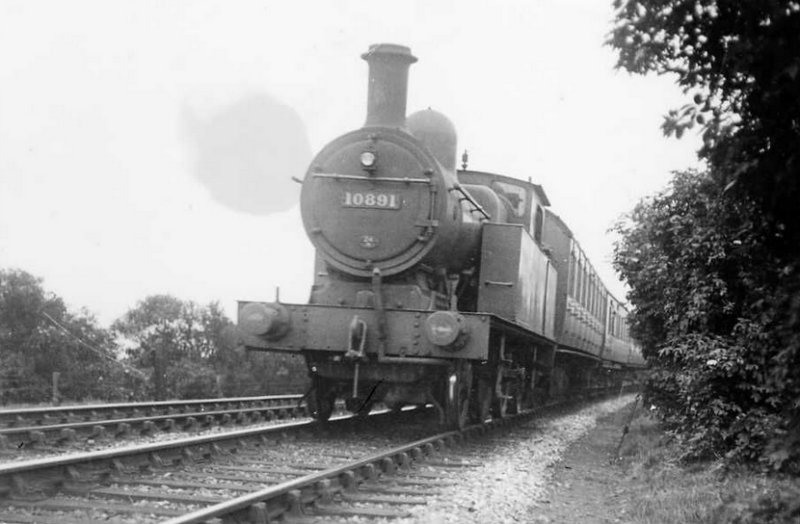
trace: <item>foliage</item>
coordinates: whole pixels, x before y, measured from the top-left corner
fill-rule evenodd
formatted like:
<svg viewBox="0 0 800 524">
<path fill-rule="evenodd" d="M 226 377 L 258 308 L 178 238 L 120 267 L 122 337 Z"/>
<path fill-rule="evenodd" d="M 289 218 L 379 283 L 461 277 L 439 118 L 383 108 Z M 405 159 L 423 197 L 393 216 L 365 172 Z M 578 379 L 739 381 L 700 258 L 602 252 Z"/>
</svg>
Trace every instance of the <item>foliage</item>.
<svg viewBox="0 0 800 524">
<path fill-rule="evenodd" d="M 688 130 L 698 128 L 705 142 L 699 156 L 708 161 L 710 175 L 724 190 L 729 202 L 742 201 L 754 203 L 764 217 L 769 230 L 762 232 L 765 246 L 776 259 L 787 277 L 798 270 L 800 251 L 800 214 L 796 209 L 800 196 L 800 18 L 800 3 L 796 0 L 740 0 L 732 3 L 715 0 L 615 0 L 616 20 L 609 42 L 619 53 L 618 67 L 640 74 L 651 72 L 673 75 L 687 93 L 694 93 L 690 103 L 669 112 L 662 126 L 665 134 L 679 137 Z"/>
<path fill-rule="evenodd" d="M 125 370 L 116 358 L 114 342 L 109 333 L 97 325 L 96 320 L 85 312 L 69 312 L 61 298 L 43 289 L 41 280 L 21 270 L 0 270 L 0 364 L 4 402 L 41 401 L 50 399 L 53 372 L 59 372 L 60 394 L 70 399 L 95 398 L 109 398 L 108 378 L 123 374 Z"/>
<path fill-rule="evenodd" d="M 190 301 L 183 301 L 168 295 L 152 295 L 141 301 L 112 325 L 112 330 L 126 340 L 127 352 L 130 357 L 144 363 L 153 359 L 153 351 L 159 350 L 163 358 L 170 361 L 185 359 L 197 361 L 214 357 L 232 342 L 224 340 L 224 328 L 230 323 L 217 303 L 212 303 L 205 307 L 201 307 Z"/>
<path fill-rule="evenodd" d="M 644 344 L 646 356 L 652 357 L 654 349 L 673 333 L 698 332 L 724 333 L 733 327 L 744 306 L 752 279 L 748 274 L 758 261 L 750 258 L 759 254 L 744 250 L 754 241 L 749 235 L 753 228 L 753 210 L 745 203 L 736 203 L 729 208 L 720 188 L 707 176 L 694 172 L 676 173 L 669 189 L 640 203 L 616 229 L 623 236 L 615 252 L 615 265 L 631 287 L 629 298 L 637 309 L 631 320 L 633 333 Z"/>
<path fill-rule="evenodd" d="M 796 379 L 777 378 L 787 370 L 777 359 L 781 341 L 774 328 L 777 314 L 770 306 L 768 297 L 777 294 L 776 283 L 781 283 L 773 256 L 765 246 L 763 231 L 769 228 L 755 203 L 732 198 L 706 173 L 676 173 L 669 189 L 640 203 L 617 229 L 622 238 L 615 250 L 615 266 L 631 286 L 629 297 L 635 308 L 630 317 L 633 334 L 645 343 L 645 352 L 654 368 L 648 383 L 647 400 L 659 407 L 662 418 L 687 441 L 687 456 L 700 457 L 723 453 L 730 458 L 753 460 L 765 457 L 773 436 L 789 434 L 785 414 L 798 394 Z M 789 466 L 789 454 L 772 456 L 782 466 Z"/>
<path fill-rule="evenodd" d="M 717 0 L 616 0 L 617 15 L 609 43 L 619 51 L 619 66 L 635 73 L 672 74 L 693 100 L 682 108 L 670 110 L 662 126 L 665 134 L 678 136 L 697 127 L 705 144 L 698 154 L 707 162 L 707 173 L 677 173 L 669 189 L 639 204 L 617 230 L 623 235 L 615 254 L 615 267 L 631 286 L 634 332 L 644 343 L 654 371 L 647 392 L 667 422 L 688 443 L 687 452 L 695 457 L 719 452 L 736 459 L 759 459 L 775 467 L 797 471 L 800 458 L 800 215 L 796 210 L 800 195 L 800 3 L 794 0 L 742 0 L 734 3 Z"/>
<path fill-rule="evenodd" d="M 296 392 L 304 389 L 306 370 L 297 362 L 291 362 L 278 355 L 243 354 L 235 350 L 239 344 L 236 329 L 216 302 L 201 306 L 191 301 L 183 301 L 168 295 L 152 295 L 141 301 L 113 324 L 112 329 L 123 342 L 131 359 L 142 367 L 151 368 L 148 393 L 158 398 L 206 398 L 218 396 L 242 396 Z M 280 380 L 282 373 L 288 380 Z"/>
<path fill-rule="evenodd" d="M 308 385 L 304 361 L 296 356 L 237 351 L 239 344 L 237 330 L 217 302 L 203 306 L 167 295 L 154 295 L 145 298 L 107 329 L 100 327 L 92 316 L 85 312 L 70 312 L 61 298 L 43 289 L 41 279 L 20 270 L 0 270 L 0 401 L 5 402 L 46 402 L 51 400 L 53 373 L 59 373 L 58 390 L 62 399 L 77 400 L 141 401 L 156 398 L 206 398 L 220 396 L 247 396 L 306 392 Z"/>
<path fill-rule="evenodd" d="M 678 460 L 684 446 L 663 431 L 663 425 L 650 417 L 649 410 L 644 414 L 638 414 L 628 425 L 630 431 L 626 434 L 618 459 L 602 478 L 613 483 L 610 489 L 605 489 L 605 493 L 614 492 L 616 515 L 625 515 L 627 521 L 639 524 L 687 523 L 720 524 L 737 524 L 797 523 L 800 516 L 800 485 L 789 475 L 766 475 L 747 467 L 740 467 L 720 461 L 707 461 L 700 464 L 680 464 Z"/>
<path fill-rule="evenodd" d="M 617 16 L 610 42 L 619 52 L 619 66 L 636 73 L 672 73 L 685 90 L 694 92 L 692 102 L 669 113 L 663 125 L 664 132 L 678 136 L 695 126 L 700 127 L 705 144 L 700 155 L 710 161 L 714 175 L 726 186 L 739 186 L 739 190 L 758 200 L 764 209 L 780 221 L 797 225 L 796 198 L 800 189 L 800 160 L 797 147 L 799 134 L 800 94 L 800 3 L 796 0 L 739 0 L 735 2 L 716 0 L 616 0 Z"/>
<path fill-rule="evenodd" d="M 151 378 L 152 392 L 156 399 L 214 396 L 216 380 L 211 361 L 232 350 L 233 341 L 225 339 L 225 329 L 230 323 L 216 302 L 202 308 L 191 301 L 183 301 L 168 295 L 152 295 L 141 301 L 121 318 L 114 322 L 111 328 L 126 348 L 128 356 L 141 367 L 152 367 Z"/>
<path fill-rule="evenodd" d="M 713 522 L 721 524 L 779 524 L 796 523 L 800 518 L 800 489 L 796 486 L 787 486 L 782 489 L 778 488 L 766 489 L 762 492 L 745 500 L 745 504 L 739 500 L 732 500 L 728 501 L 718 509 Z"/>
</svg>

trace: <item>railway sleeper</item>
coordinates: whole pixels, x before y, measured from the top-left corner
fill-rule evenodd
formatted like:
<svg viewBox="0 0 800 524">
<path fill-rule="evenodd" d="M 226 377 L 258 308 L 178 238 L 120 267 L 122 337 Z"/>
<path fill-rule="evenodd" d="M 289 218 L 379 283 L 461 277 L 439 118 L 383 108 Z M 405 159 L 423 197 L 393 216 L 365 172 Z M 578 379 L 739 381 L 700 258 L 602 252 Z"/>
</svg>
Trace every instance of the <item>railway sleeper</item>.
<svg viewBox="0 0 800 524">
<path fill-rule="evenodd" d="M 0 522 L 14 522 L 22 524 L 107 524 L 107 520 L 92 520 L 82 519 L 78 520 L 64 517 L 63 515 L 59 514 L 49 517 L 44 514 L 40 513 L 28 515 L 20 515 L 16 513 L 12 513 L 0 512 Z"/>
<path fill-rule="evenodd" d="M 111 466 L 112 470 L 121 473 L 145 472 L 152 471 L 153 467 L 152 459 L 150 456 L 138 455 L 133 455 L 135 456 L 126 457 L 124 461 L 117 459 L 111 459 Z"/>
<path fill-rule="evenodd" d="M 392 486 L 379 483 L 375 485 L 364 485 L 359 487 L 359 490 L 365 492 L 370 492 L 386 494 L 412 496 L 412 497 L 419 496 L 427 496 L 433 493 L 438 493 L 438 490 L 422 489 L 414 489 L 406 487 Z M 386 483 L 392 483 L 394 479 L 388 480 L 387 478 Z"/>
<path fill-rule="evenodd" d="M 334 496 L 336 492 L 341 490 L 334 490 L 330 479 L 324 479 L 315 483 L 314 488 L 318 498 L 318 503 L 323 503 L 323 504 L 332 502 Z"/>
<path fill-rule="evenodd" d="M 75 429 L 69 428 L 63 428 L 59 431 L 59 435 L 56 441 L 58 444 L 62 444 L 66 443 L 73 442 L 77 439 L 77 433 Z"/>
<path fill-rule="evenodd" d="M 131 485 L 138 485 L 158 487 L 165 486 L 178 489 L 208 489 L 209 485 L 207 483 L 185 480 L 167 479 L 163 478 L 145 479 L 128 476 L 115 476 L 109 480 L 112 484 Z M 249 492 L 253 490 L 252 486 L 248 486 L 242 483 L 226 482 L 215 482 L 214 489 L 221 489 L 233 491 Z M 211 476 L 217 479 L 216 475 L 203 475 L 202 479 Z"/>
<path fill-rule="evenodd" d="M 44 509 L 54 511 L 73 511 L 80 510 L 87 511 L 98 510 L 116 513 L 141 514 L 152 514 L 167 517 L 178 517 L 183 515 L 186 511 L 167 508 L 155 505 L 135 505 L 103 502 L 102 500 L 78 500 L 62 497 L 55 497 L 46 500 L 36 501 L 20 499 L 13 499 L 8 501 L 8 505 L 24 507 L 30 509 Z M 53 515 L 52 521 L 40 516 L 35 522 L 47 522 L 60 523 L 64 515 Z"/>
<path fill-rule="evenodd" d="M 123 438 L 129 436 L 131 432 L 131 424 L 124 422 L 116 424 L 114 434 L 116 438 Z"/>
<path fill-rule="evenodd" d="M 257 477 L 242 475 L 228 474 L 216 472 L 212 474 L 205 473 L 183 472 L 182 475 L 189 478 L 207 479 L 210 475 L 219 480 L 237 482 L 253 482 L 263 484 L 278 484 L 286 480 L 285 478 L 261 476 Z"/>
<path fill-rule="evenodd" d="M 154 421 L 151 420 L 143 421 L 140 431 L 139 431 L 141 435 L 151 435 L 157 431 L 158 429 Z"/>
<path fill-rule="evenodd" d="M 378 504 L 399 505 L 426 505 L 427 499 L 419 496 L 415 497 L 406 497 L 367 493 L 360 492 L 358 493 L 353 493 L 341 494 L 340 497 L 343 501 L 350 502 Z"/>
<path fill-rule="evenodd" d="M 450 487 L 455 485 L 457 483 L 445 479 L 441 479 L 438 475 L 429 477 L 422 476 L 423 472 L 416 471 L 407 475 L 400 475 L 384 481 L 401 486 L 418 486 L 427 488 L 444 487 Z"/>
<path fill-rule="evenodd" d="M 39 430 L 32 430 L 28 432 L 26 446 L 32 446 L 44 444 L 46 440 L 45 433 Z"/>
<path fill-rule="evenodd" d="M 92 426 L 92 429 L 89 438 L 93 439 L 97 439 L 104 438 L 107 434 L 105 426 L 97 424 Z"/>
<path fill-rule="evenodd" d="M 316 514 L 322 516 L 356 517 L 379 518 L 401 518 L 410 517 L 411 513 L 407 511 L 398 511 L 390 509 L 363 507 L 319 506 L 316 510 Z"/>
<path fill-rule="evenodd" d="M 141 491 L 126 489 L 108 487 L 93 489 L 90 493 L 102 497 L 119 498 L 128 500 L 132 499 L 145 500 L 167 500 L 171 502 L 186 504 L 217 504 L 229 500 L 224 497 L 205 496 L 176 492 L 170 492 L 162 490 L 152 491 Z"/>
</svg>

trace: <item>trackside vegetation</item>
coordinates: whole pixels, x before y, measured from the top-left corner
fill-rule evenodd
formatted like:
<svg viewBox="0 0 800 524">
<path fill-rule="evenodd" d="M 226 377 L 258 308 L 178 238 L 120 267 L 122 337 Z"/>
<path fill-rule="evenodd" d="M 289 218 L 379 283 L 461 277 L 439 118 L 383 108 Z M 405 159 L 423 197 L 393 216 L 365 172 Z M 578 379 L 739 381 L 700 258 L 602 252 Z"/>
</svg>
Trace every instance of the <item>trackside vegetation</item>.
<svg viewBox="0 0 800 524">
<path fill-rule="evenodd" d="M 789 478 L 776 478 L 740 465 L 695 463 L 688 467 L 680 462 L 681 443 L 669 436 L 646 411 L 642 411 L 630 424 L 630 431 L 623 442 L 619 454 L 611 464 L 612 490 L 621 491 L 627 495 L 619 498 L 619 511 L 624 513 L 630 521 L 640 524 L 693 523 L 722 524 L 763 524 L 771 522 L 796 522 L 800 512 L 800 487 Z"/>
<path fill-rule="evenodd" d="M 531 512 L 531 522 L 544 523 L 589 522 L 620 522 L 642 524 L 757 524 L 797 522 L 800 517 L 800 486 L 790 475 L 779 478 L 767 472 L 755 471 L 746 464 L 732 464 L 721 461 L 684 463 L 681 459 L 683 444 L 663 428 L 662 424 L 637 402 L 617 412 L 599 418 L 595 427 L 566 450 L 561 461 L 552 468 L 553 476 L 548 493 Z"/>
<path fill-rule="evenodd" d="M 618 67 L 635 74 L 669 74 L 686 92 L 687 104 L 669 110 L 662 125 L 665 135 L 679 137 L 692 131 L 701 134 L 704 143 L 699 153 L 706 169 L 674 173 L 671 184 L 658 194 L 643 200 L 614 227 L 621 236 L 615 251 L 615 268 L 630 287 L 632 332 L 643 342 L 652 371 L 646 390 L 646 402 L 656 407 L 659 418 L 681 444 L 678 448 L 686 459 L 722 459 L 725 464 L 747 463 L 796 476 L 800 471 L 800 2 L 793 0 L 617 0 L 615 23 L 608 42 L 618 53 Z"/>
<path fill-rule="evenodd" d="M 305 392 L 305 365 L 298 359 L 280 355 L 270 355 L 238 351 L 239 344 L 235 328 L 217 303 L 202 305 L 165 295 L 154 295 L 144 298 L 108 328 L 102 326 L 87 311 L 71 311 L 61 298 L 43 288 L 42 280 L 20 269 L 0 269 L 0 403 L 5 404 L 26 404 L 47 402 L 154 400 L 295 393 Z"/>
</svg>

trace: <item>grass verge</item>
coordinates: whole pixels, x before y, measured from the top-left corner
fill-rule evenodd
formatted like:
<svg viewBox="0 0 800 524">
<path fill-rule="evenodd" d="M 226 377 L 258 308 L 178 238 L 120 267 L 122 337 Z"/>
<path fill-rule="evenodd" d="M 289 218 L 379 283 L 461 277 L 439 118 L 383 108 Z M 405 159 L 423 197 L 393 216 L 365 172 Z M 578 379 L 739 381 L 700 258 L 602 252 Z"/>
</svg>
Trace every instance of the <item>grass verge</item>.
<svg viewBox="0 0 800 524">
<path fill-rule="evenodd" d="M 623 499 L 628 506 L 623 513 L 632 521 L 643 524 L 686 523 L 719 523 L 750 524 L 800 522 L 800 483 L 797 478 L 767 476 L 763 473 L 744 468 L 729 468 L 722 461 L 686 464 L 680 463 L 681 449 L 677 443 L 668 439 L 655 420 L 642 410 L 629 426 L 630 430 L 623 441 L 615 467 L 620 469 L 622 484 L 630 486 L 638 486 L 637 493 Z"/>
</svg>

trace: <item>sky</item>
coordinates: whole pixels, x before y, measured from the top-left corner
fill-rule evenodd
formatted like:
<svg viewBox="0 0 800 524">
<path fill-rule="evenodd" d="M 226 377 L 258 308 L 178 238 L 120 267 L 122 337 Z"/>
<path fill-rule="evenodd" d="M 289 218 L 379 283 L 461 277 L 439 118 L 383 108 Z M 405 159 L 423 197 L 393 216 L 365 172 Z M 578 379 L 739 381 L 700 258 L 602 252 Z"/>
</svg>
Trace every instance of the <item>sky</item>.
<svg viewBox="0 0 800 524">
<path fill-rule="evenodd" d="M 367 66 L 359 57 L 373 42 L 407 44 L 419 61 L 410 68 L 408 112 L 430 107 L 449 116 L 459 132 L 459 150 L 469 149 L 469 167 L 542 183 L 555 211 L 567 222 L 611 292 L 623 299 L 626 290 L 611 268 L 613 236 L 607 230 L 641 198 L 666 186 L 671 171 L 696 166 L 697 135 L 666 140 L 659 129 L 665 113 L 689 100 L 669 77 L 641 77 L 614 70 L 615 52 L 603 44 L 612 26 L 612 0 L 513 0 L 504 2 L 424 0 L 402 2 L 340 0 L 254 1 L 0 1 L 0 268 L 21 268 L 44 279 L 44 287 L 60 295 L 73 309 L 85 308 L 107 325 L 149 294 L 166 293 L 203 303 L 218 299 L 233 318 L 236 300 L 272 300 L 277 286 L 283 302 L 306 302 L 312 281 L 313 250 L 303 230 L 298 206 L 299 186 L 290 179 L 302 177 L 313 155 L 332 139 L 365 123 Z"/>
</svg>

